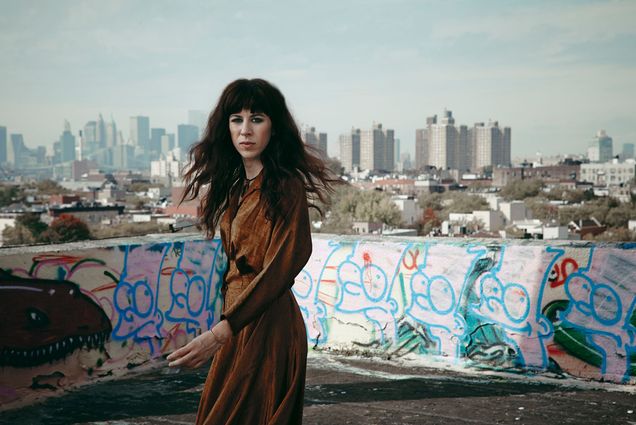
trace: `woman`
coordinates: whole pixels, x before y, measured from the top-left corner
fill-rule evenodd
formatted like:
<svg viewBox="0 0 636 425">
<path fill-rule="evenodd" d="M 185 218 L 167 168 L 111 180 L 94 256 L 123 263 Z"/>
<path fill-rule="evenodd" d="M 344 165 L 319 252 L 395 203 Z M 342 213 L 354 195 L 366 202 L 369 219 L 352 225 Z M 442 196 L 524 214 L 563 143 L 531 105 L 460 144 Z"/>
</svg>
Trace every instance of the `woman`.
<svg viewBox="0 0 636 425">
<path fill-rule="evenodd" d="M 229 259 L 222 289 L 224 304 L 221 319 L 215 326 L 168 356 L 170 366 L 198 367 L 214 356 L 198 409 L 196 424 L 298 424 L 302 421 L 307 345 L 306 331 L 300 310 L 291 291 L 295 276 L 300 272 L 312 253 L 307 194 L 325 203 L 334 182 L 319 157 L 308 152 L 280 91 L 266 81 L 239 79 L 226 87 L 209 119 L 205 137 L 190 150 L 191 165 L 185 174 L 186 188 L 184 198 L 195 199 L 202 190 L 202 225 L 211 237 L 218 223 L 224 249 Z"/>
</svg>

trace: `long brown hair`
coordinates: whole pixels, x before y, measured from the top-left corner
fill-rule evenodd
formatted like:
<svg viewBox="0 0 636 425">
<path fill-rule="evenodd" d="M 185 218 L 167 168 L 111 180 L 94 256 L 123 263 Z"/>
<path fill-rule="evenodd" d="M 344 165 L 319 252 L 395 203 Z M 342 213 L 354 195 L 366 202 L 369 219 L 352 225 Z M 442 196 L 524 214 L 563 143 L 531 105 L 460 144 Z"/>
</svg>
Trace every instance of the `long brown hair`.
<svg viewBox="0 0 636 425">
<path fill-rule="evenodd" d="M 261 155 L 263 166 L 263 181 L 261 187 L 261 196 L 265 198 L 268 218 L 273 220 L 280 212 L 281 203 L 288 181 L 295 179 L 302 181 L 310 201 L 319 201 L 323 204 L 329 204 L 329 196 L 333 191 L 333 185 L 340 182 L 339 178 L 333 175 L 315 150 L 303 143 L 299 130 L 287 106 L 283 95 L 275 86 L 262 79 L 237 79 L 225 88 L 209 117 L 204 137 L 189 150 L 190 163 L 184 175 L 186 186 L 181 201 L 197 199 L 202 191 L 200 223 L 210 238 L 213 234 L 222 214 L 228 208 L 232 192 L 238 187 L 245 174 L 241 157 L 233 146 L 229 129 L 229 116 L 244 109 L 266 114 L 272 121 L 272 133 L 269 143 Z M 319 207 L 309 203 L 321 212 Z"/>
</svg>

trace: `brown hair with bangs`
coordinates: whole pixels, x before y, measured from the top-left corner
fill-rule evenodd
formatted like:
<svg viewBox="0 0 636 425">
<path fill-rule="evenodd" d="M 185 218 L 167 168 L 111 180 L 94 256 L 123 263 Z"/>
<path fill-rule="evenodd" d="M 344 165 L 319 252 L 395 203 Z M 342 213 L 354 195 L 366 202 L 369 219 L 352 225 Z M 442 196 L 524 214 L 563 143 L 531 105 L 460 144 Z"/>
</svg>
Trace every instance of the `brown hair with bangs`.
<svg viewBox="0 0 636 425">
<path fill-rule="evenodd" d="M 186 186 L 181 201 L 200 198 L 201 212 L 200 223 L 211 238 L 222 214 L 228 208 L 231 195 L 245 176 L 242 160 L 232 143 L 229 127 L 229 116 L 244 109 L 265 114 L 271 119 L 272 129 L 270 141 L 261 155 L 263 166 L 263 180 L 260 195 L 265 197 L 267 208 L 267 217 L 272 220 L 280 214 L 282 198 L 289 180 L 298 179 L 303 183 L 311 206 L 323 212 L 310 201 L 317 200 L 324 204 L 329 204 L 329 196 L 333 191 L 333 185 L 341 182 L 325 165 L 315 149 L 303 143 L 299 130 L 287 106 L 283 95 L 275 86 L 262 79 L 237 79 L 225 88 L 209 117 L 203 139 L 192 146 L 189 152 L 190 161 L 184 176 Z"/>
</svg>

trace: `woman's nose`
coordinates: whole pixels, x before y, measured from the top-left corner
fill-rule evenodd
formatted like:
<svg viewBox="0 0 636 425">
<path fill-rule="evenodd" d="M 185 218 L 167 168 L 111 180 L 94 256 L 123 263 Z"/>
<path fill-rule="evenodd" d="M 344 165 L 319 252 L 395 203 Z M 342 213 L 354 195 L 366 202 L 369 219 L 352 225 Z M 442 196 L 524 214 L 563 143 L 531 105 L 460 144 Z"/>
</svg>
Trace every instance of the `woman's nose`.
<svg viewBox="0 0 636 425">
<path fill-rule="evenodd" d="M 249 123 L 245 123 L 241 126 L 240 131 L 240 133 L 244 135 L 252 133 L 251 132 L 251 127 Z"/>
</svg>

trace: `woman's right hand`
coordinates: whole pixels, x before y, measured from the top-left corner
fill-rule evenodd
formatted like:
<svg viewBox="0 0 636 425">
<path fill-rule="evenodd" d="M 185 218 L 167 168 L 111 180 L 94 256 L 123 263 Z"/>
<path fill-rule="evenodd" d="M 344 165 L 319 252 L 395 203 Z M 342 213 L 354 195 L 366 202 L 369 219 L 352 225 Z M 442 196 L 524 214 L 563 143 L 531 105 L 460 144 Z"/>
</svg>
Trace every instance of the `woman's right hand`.
<svg viewBox="0 0 636 425">
<path fill-rule="evenodd" d="M 170 354 L 167 358 L 170 367 L 177 367 L 198 368 L 205 364 L 221 347 L 231 336 L 231 330 L 227 321 L 223 320 L 210 330 L 203 333 L 195 338 L 183 347 Z"/>
</svg>

